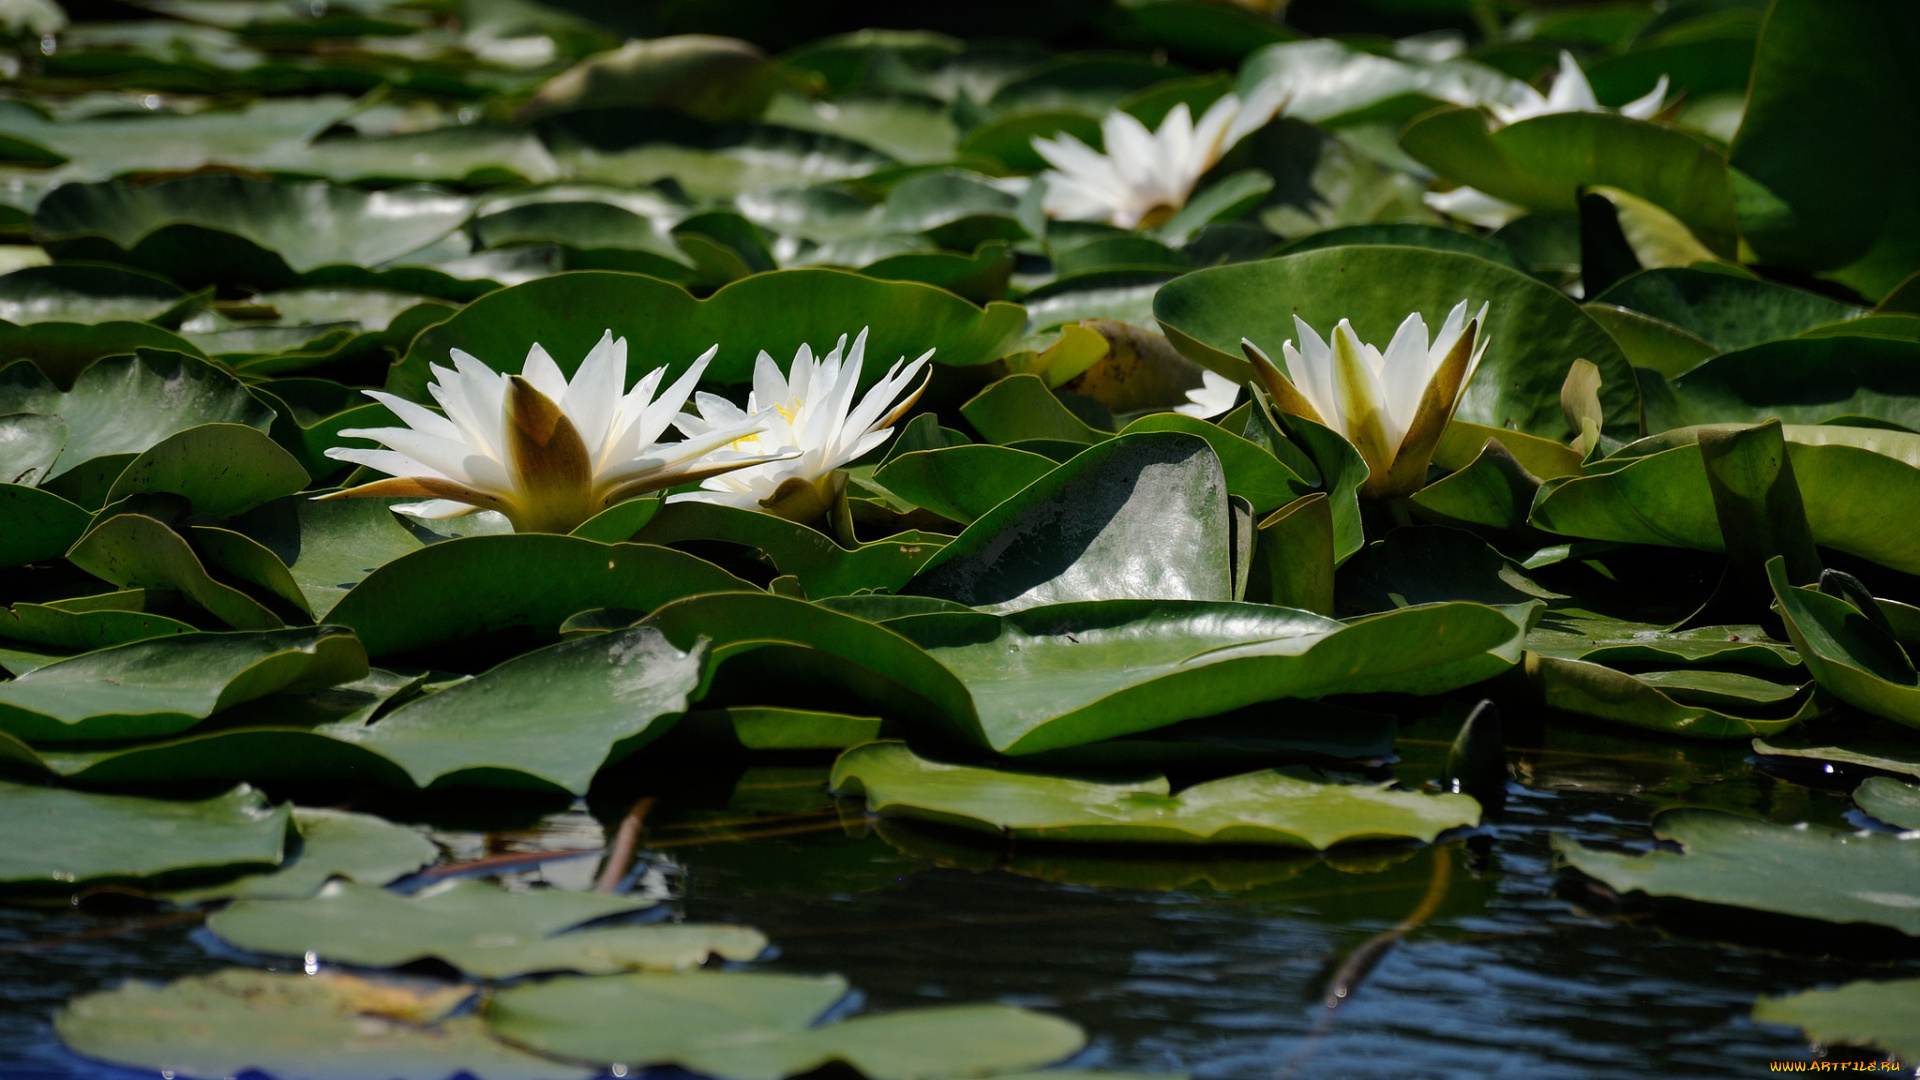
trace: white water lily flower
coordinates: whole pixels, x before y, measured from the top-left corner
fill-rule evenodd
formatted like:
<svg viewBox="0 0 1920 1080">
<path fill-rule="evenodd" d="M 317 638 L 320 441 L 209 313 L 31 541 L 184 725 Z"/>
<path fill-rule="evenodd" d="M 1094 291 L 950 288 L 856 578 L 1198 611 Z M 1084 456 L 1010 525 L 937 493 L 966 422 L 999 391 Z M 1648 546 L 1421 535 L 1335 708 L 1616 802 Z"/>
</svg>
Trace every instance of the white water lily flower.
<svg viewBox="0 0 1920 1080">
<path fill-rule="evenodd" d="M 1202 419 L 1210 419 L 1232 409 L 1242 385 L 1203 367 L 1202 372 L 1203 385 L 1188 391 L 1186 402 L 1174 408 L 1174 412 Z"/>
<path fill-rule="evenodd" d="M 1572 112 L 1607 112 L 1599 103 L 1582 69 L 1570 52 L 1563 50 L 1559 58 L 1559 71 L 1549 92 L 1544 95 L 1530 87 L 1524 87 L 1522 100 L 1515 104 L 1489 103 L 1487 107 L 1503 125 L 1542 115 Z M 1617 109 L 1621 115 L 1636 119 L 1647 119 L 1659 113 L 1664 104 L 1670 80 L 1663 74 L 1651 92 Z"/>
<path fill-rule="evenodd" d="M 1284 103 L 1285 86 L 1271 80 L 1243 101 L 1231 93 L 1216 101 L 1195 124 L 1185 102 L 1173 107 L 1155 133 L 1125 111 L 1110 112 L 1101 124 L 1106 153 L 1100 153 L 1071 135 L 1031 139 L 1034 149 L 1055 168 L 1041 174 L 1047 186 L 1041 205 L 1049 216 L 1060 219 L 1105 221 L 1121 228 L 1152 227 L 1163 223 L 1186 204 L 1198 179 L 1238 142 L 1273 118 Z"/>
<path fill-rule="evenodd" d="M 1282 347 L 1290 377 L 1250 340 L 1241 342 L 1279 409 L 1336 430 L 1357 448 L 1371 471 L 1363 492 L 1375 498 L 1410 494 L 1423 486 L 1433 451 L 1488 343 L 1484 330 L 1488 304 L 1469 320 L 1464 299 L 1451 310 L 1430 346 L 1426 322 L 1418 312 L 1406 316 L 1384 352 L 1360 341 L 1347 320 L 1340 320 L 1327 341 L 1296 315 L 1299 349 L 1290 339 Z"/>
<path fill-rule="evenodd" d="M 700 501 L 767 510 L 795 520 L 812 521 L 832 506 L 834 471 L 881 445 L 891 435 L 891 427 L 918 399 L 926 381 L 901 400 L 901 396 L 934 353 L 931 348 L 909 365 L 902 356 L 856 405 L 854 400 L 863 367 L 868 330 L 864 327 L 848 349 L 845 334 L 830 353 L 816 360 L 809 345 L 801 344 L 787 376 L 767 352 L 759 352 L 746 411 L 720 396 L 703 393 L 696 396 L 700 416 L 682 415 L 674 422 L 692 438 L 707 443 L 715 432 L 735 431 L 751 421 L 763 425 L 763 432 L 734 437 L 736 451 L 759 454 L 763 448 L 793 447 L 798 455 L 714 476 L 703 483 L 705 490 L 672 496 L 669 501 Z"/>
<path fill-rule="evenodd" d="M 387 449 L 331 448 L 325 456 L 386 472 L 390 477 L 327 495 L 323 499 L 388 496 L 422 497 L 431 501 L 394 508 L 424 518 L 451 517 L 481 509 L 499 511 L 520 531 L 567 532 L 604 508 L 642 493 L 769 461 L 781 455 L 725 449 L 728 445 L 763 431 L 766 420 L 746 417 L 678 443 L 659 444 L 718 347 L 709 349 L 656 400 L 654 396 L 668 369 L 654 369 L 624 395 L 628 343 L 607 333 L 585 359 L 570 384 L 544 348 L 534 343 L 518 376 L 498 372 L 461 350 L 452 350 L 453 370 L 435 365 L 429 390 L 446 415 L 386 392 L 364 391 L 394 412 L 408 427 L 342 430 L 343 436 L 376 440 Z"/>
</svg>

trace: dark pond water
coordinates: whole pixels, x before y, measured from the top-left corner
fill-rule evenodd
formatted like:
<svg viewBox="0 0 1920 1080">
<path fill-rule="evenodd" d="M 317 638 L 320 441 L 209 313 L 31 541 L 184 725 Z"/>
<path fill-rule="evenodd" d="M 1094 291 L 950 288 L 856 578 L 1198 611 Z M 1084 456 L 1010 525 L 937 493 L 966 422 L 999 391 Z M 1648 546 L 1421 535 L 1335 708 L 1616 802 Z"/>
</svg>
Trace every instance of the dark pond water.
<svg viewBox="0 0 1920 1080">
<path fill-rule="evenodd" d="M 1746 921 L 1727 912 L 1653 913 L 1612 908 L 1554 870 L 1548 835 L 1646 847 L 1651 813 L 1668 805 L 1710 805 L 1782 822 L 1846 823 L 1851 778 L 1756 771 L 1744 746 L 1701 746 L 1585 728 L 1555 728 L 1509 754 L 1514 777 L 1505 814 L 1431 849 L 1365 848 L 1322 859 L 1241 856 L 1201 860 L 979 845 L 942 832 L 871 823 L 824 795 L 825 760 L 682 771 L 652 816 L 639 884 L 688 918 L 756 924 L 776 943 L 769 967 L 798 972 L 844 972 L 870 1007 L 995 1000 L 1052 1010 L 1085 1026 L 1092 1043 L 1070 1065 L 1235 1080 L 1299 1077 L 1726 1077 L 1765 1074 L 1771 1061 L 1869 1056 L 1811 1049 L 1794 1030 L 1751 1021 L 1754 998 L 1825 984 L 1920 974 L 1920 960 L 1787 921 Z M 72 1057 L 51 1037 L 51 1015 L 68 998 L 134 977 L 159 981 L 230 964 L 191 917 L 146 911 L 110 913 L 0 909 L 0 1076 L 11 1078 L 149 1077 Z M 602 830 L 583 807 L 485 833 L 441 827 L 453 854 L 598 847 Z M 1437 778 L 1453 727 L 1432 720 L 1404 728 L 1393 773 L 1412 786 Z M 1431 913 L 1382 954 L 1334 1009 L 1322 1002 L 1347 957 L 1422 909 Z M 596 863 L 578 858 L 515 873 L 508 883 L 586 887 Z M 617 816 L 631 792 L 595 796 Z"/>
</svg>

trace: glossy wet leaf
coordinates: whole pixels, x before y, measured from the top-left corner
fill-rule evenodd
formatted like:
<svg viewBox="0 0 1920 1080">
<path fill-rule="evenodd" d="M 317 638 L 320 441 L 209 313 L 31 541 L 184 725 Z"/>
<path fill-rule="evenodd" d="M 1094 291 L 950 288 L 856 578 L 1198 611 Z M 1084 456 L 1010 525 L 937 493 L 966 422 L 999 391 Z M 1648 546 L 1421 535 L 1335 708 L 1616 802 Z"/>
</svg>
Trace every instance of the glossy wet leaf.
<svg viewBox="0 0 1920 1080">
<path fill-rule="evenodd" d="M 0 857 L 0 885 L 10 889 L 71 889 L 98 881 L 138 882 L 272 867 L 280 863 L 289 822 L 288 807 L 271 807 L 260 793 L 243 785 L 222 795 L 197 801 L 175 801 L 97 794 L 0 782 L 0 802 L 9 822 L 9 841 Z"/>
<path fill-rule="evenodd" d="M 1143 598 L 1222 600 L 1231 598 L 1227 551 L 1226 482 L 1219 459 L 1204 441 L 1187 433 L 1151 433 L 1125 436 L 1091 448 L 977 519 L 921 569 L 907 590 L 1001 612 L 1066 601 Z"/>
<path fill-rule="evenodd" d="M 221 710 L 277 691 L 330 686 L 366 675 L 366 657 L 355 638 L 333 626 L 254 633 L 198 633 L 150 640 L 104 649 L 49 664 L 0 686 L 0 730 L 31 741 L 97 741 L 159 736 L 184 731 Z"/>
<path fill-rule="evenodd" d="M 1439 109 L 1410 124 L 1400 136 L 1405 150 L 1450 180 L 1536 211 L 1569 212 L 1577 208 L 1577 191 L 1585 186 L 1604 185 L 1644 198 L 1677 217 L 1710 248 L 1724 256 L 1733 256 L 1737 225 L 1734 196 L 1725 158 L 1705 141 L 1671 128 L 1610 113 L 1566 112 L 1535 116 L 1489 132 L 1486 119 L 1476 109 Z"/>
<path fill-rule="evenodd" d="M 1809 1041 L 1825 1046 L 1874 1046 L 1903 1061 L 1920 1057 L 1920 1028 L 1915 1022 L 1920 1016 L 1920 978 L 1878 981 L 1864 980 L 1829 989 L 1812 989 L 1795 994 L 1761 997 L 1754 1005 L 1753 1018 L 1756 1023 L 1785 1025 L 1800 1028 Z"/>
<path fill-rule="evenodd" d="M 1628 362 L 1610 335 L 1571 300 L 1525 274 L 1466 255 L 1418 248 L 1366 246 L 1336 248 L 1198 271 L 1164 285 L 1154 299 L 1154 313 L 1171 341 L 1192 359 L 1236 379 L 1254 378 L 1239 343 L 1245 336 L 1277 360 L 1283 342 L 1296 338 L 1295 314 L 1320 331 L 1348 318 L 1363 341 L 1386 342 L 1409 312 L 1421 311 L 1433 327 L 1459 301 L 1490 302 L 1487 351 L 1460 401 L 1460 419 L 1562 441 L 1569 436 L 1559 405 L 1559 391 L 1572 360 L 1583 357 L 1600 367 L 1607 430 L 1621 434 L 1637 433 L 1637 392 Z"/>
<path fill-rule="evenodd" d="M 680 1064 L 694 1071 L 751 1080 L 775 1080 L 841 1061 L 873 1080 L 928 1080 L 957 1075 L 984 1075 L 1048 1064 L 1082 1047 L 1086 1036 L 1072 1023 L 1006 1005 L 945 1006 L 860 1016 L 813 1027 L 807 1023 L 846 991 L 839 977 L 814 978 L 744 973 L 701 973 L 672 976 L 622 976 L 601 980 L 561 980 L 503 991 L 489 1005 L 487 1019 L 495 1031 L 517 1042 L 574 1059 Z"/>
<path fill-rule="evenodd" d="M 1255 844 L 1322 849 L 1347 841 L 1415 838 L 1427 843 L 1444 830 L 1479 823 L 1479 805 L 1467 796 L 1394 792 L 1383 786 L 1334 784 L 1305 769 L 1268 770 L 1204 782 L 1173 793 L 1164 776 L 1124 785 L 943 764 L 918 757 L 903 743 L 881 742 L 849 750 L 836 762 L 832 783 L 838 793 L 864 796 L 871 813 L 920 819 L 1032 841 L 1156 844 Z"/>
<path fill-rule="evenodd" d="M 667 923 L 574 929 L 585 923 L 650 907 L 654 901 L 631 897 L 549 890 L 511 894 L 490 883 L 462 880 L 409 896 L 366 885 L 337 883 L 304 900 L 243 900 L 209 918 L 209 928 L 225 941 L 252 952 L 296 956 L 311 953 L 322 962 L 368 967 L 392 967 L 435 957 L 479 978 L 504 978 L 533 972 L 567 971 L 600 974 L 631 970 L 670 971 L 700 966 L 711 954 L 732 960 L 751 960 L 766 947 L 766 938 L 750 928 L 692 923 Z"/>
<path fill-rule="evenodd" d="M 892 623 L 962 681 L 971 695 L 984 742 L 1001 753 L 1032 753 L 1132 733 L 1265 701 L 1356 692 L 1435 693 L 1476 682 L 1512 665 L 1518 658 L 1521 628 L 1504 613 L 1478 604 L 1442 604 L 1393 612 L 1345 624 L 1310 613 L 1261 605 L 1194 601 L 1111 600 L 1028 608 L 997 617 L 931 614 Z"/>
<path fill-rule="evenodd" d="M 1769 824 L 1715 810 L 1674 808 L 1654 817 L 1654 835 L 1680 845 L 1683 853 L 1662 850 L 1636 855 L 1597 850 L 1561 834 L 1554 837 L 1555 850 L 1568 864 L 1620 893 L 1640 892 L 1652 897 L 1682 899 L 1838 923 L 1889 927 L 1910 935 L 1920 934 L 1920 894 L 1915 885 L 1920 867 L 1920 845 L 1890 834 L 1836 831 L 1818 826 Z"/>
<path fill-rule="evenodd" d="M 520 628 L 550 634 L 573 613 L 595 607 L 622 607 L 647 610 L 689 594 L 744 588 L 745 583 L 713 565 L 689 555 L 651 545 L 603 544 L 576 537 L 532 533 L 462 537 L 409 553 L 378 566 L 334 605 L 325 618 L 354 630 L 374 657 Z"/>
<path fill-rule="evenodd" d="M 158 986 L 137 981 L 75 999 L 55 1019 L 55 1031 L 73 1051 L 87 1058 L 186 1076 L 227 1076 L 257 1070 L 281 1080 L 443 1080 L 462 1075 L 482 1080 L 586 1080 L 590 1071 L 537 1057 L 492 1039 L 478 1019 L 443 1016 L 471 994 L 467 988 L 378 983 L 331 971 L 315 977 L 231 968 Z"/>
<path fill-rule="evenodd" d="M 720 348 L 705 378 L 731 384 L 747 382 L 757 353 L 763 349 L 786 365 L 802 342 L 824 354 L 843 335 L 853 336 L 869 326 L 866 380 L 876 379 L 899 357 L 912 360 L 933 347 L 935 363 L 966 366 L 995 360 L 1021 330 L 1025 314 L 1015 305 L 994 302 L 984 311 L 944 290 L 914 282 L 883 282 L 838 270 L 802 269 L 761 274 L 727 286 L 701 301 L 671 283 L 636 275 L 594 271 L 557 275 L 490 294 L 416 338 L 403 361 L 389 375 L 388 388 L 406 396 L 424 398 L 429 363 L 445 364 L 451 348 L 461 348 L 503 371 L 518 372 L 531 342 L 539 341 L 569 375 L 606 330 L 629 340 L 629 374 L 634 380 L 660 365 L 679 373 L 712 345 Z"/>
<path fill-rule="evenodd" d="M 46 478 L 54 479 L 89 461 L 109 455 L 142 453 L 167 437 L 204 424 L 239 424 L 265 432 L 272 423 L 273 411 L 256 400 L 233 377 L 201 359 L 182 354 L 141 349 L 136 355 L 107 358 L 80 373 L 69 390 L 63 392 L 31 363 L 16 363 L 0 371 L 0 415 L 29 412 L 56 415 L 68 426 L 65 446 Z"/>
<path fill-rule="evenodd" d="M 1920 455 L 1920 436 L 1882 429 L 1789 425 L 1783 433 L 1816 543 L 1907 572 L 1920 571 L 1920 550 L 1903 524 L 1920 509 Z M 1714 551 L 1725 549 L 1697 446 L 1697 428 L 1673 430 L 1630 445 L 1584 476 L 1546 485 L 1534 504 L 1531 521 L 1535 527 L 1568 536 Z"/>
<path fill-rule="evenodd" d="M 595 773 L 663 734 L 673 718 L 685 711 L 700 680 L 706 655 L 699 646 L 683 653 L 650 627 L 641 627 L 566 641 L 521 654 L 472 679 L 406 704 L 366 727 L 335 724 L 325 733 L 396 761 L 419 787 L 497 784 L 563 790 L 582 796 Z"/>
</svg>

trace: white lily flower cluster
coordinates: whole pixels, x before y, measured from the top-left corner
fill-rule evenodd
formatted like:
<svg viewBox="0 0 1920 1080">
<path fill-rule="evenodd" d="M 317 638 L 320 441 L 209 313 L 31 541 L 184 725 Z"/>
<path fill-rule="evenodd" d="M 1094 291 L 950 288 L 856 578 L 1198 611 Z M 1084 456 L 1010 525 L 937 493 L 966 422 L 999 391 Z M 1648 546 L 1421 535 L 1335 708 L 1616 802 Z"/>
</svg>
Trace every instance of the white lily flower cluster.
<svg viewBox="0 0 1920 1080">
<path fill-rule="evenodd" d="M 1106 153 L 1102 154 L 1070 135 L 1032 139 L 1033 148 L 1055 168 L 1041 175 L 1047 186 L 1041 204 L 1050 218 L 1101 221 L 1126 229 L 1160 225 L 1187 204 L 1200 177 L 1237 143 L 1272 119 L 1284 104 L 1283 87 L 1269 82 L 1244 101 L 1230 93 L 1210 106 L 1196 125 L 1185 102 L 1173 107 L 1156 132 L 1125 111 L 1110 112 L 1101 123 Z"/>
<path fill-rule="evenodd" d="M 1326 340 L 1296 315 L 1299 348 L 1290 339 L 1281 346 L 1288 371 L 1283 373 L 1258 346 L 1243 338 L 1242 345 L 1281 411 L 1307 419 L 1338 432 L 1357 448 L 1371 471 L 1363 492 L 1376 498 L 1410 494 L 1423 486 L 1432 454 L 1487 346 L 1485 304 L 1469 319 L 1467 301 L 1462 301 L 1451 310 L 1430 345 L 1427 324 L 1418 311 L 1403 320 L 1384 352 L 1360 340 L 1348 321 L 1342 318 Z"/>
<path fill-rule="evenodd" d="M 1501 126 L 1544 115 L 1574 112 L 1604 112 L 1609 110 L 1599 104 L 1585 73 L 1570 52 L 1561 51 L 1558 72 L 1547 95 L 1527 86 L 1522 88 L 1525 96 L 1517 103 L 1488 103 L 1486 107 Z M 1453 218 L 1496 229 L 1524 213 L 1525 209 L 1470 187 L 1461 187 L 1449 191 L 1427 193 L 1424 198 L 1430 207 Z M 1618 108 L 1618 114 L 1635 119 L 1648 120 L 1663 109 L 1670 80 L 1663 74 L 1651 92 Z"/>
<path fill-rule="evenodd" d="M 729 495 L 764 490 L 770 494 L 794 478 L 810 486 L 886 439 L 890 425 L 919 395 L 895 402 L 932 350 L 902 373 L 898 366 L 855 407 L 854 403 L 867 333 L 864 329 L 844 366 L 836 347 L 829 377 L 817 379 L 810 349 L 801 346 L 791 389 L 766 405 L 741 411 L 714 395 L 699 395 L 704 417 L 681 412 L 718 347 L 711 347 L 662 393 L 667 368 L 654 369 L 626 393 L 627 342 L 606 332 L 569 381 L 543 347 L 534 343 L 518 376 L 496 371 L 464 351 L 452 350 L 453 368 L 434 365 L 430 392 L 445 414 L 382 391 L 366 391 L 408 426 L 342 430 L 341 435 L 379 441 L 386 449 L 331 448 L 325 456 L 387 473 L 389 477 L 320 497 L 324 499 L 390 496 L 426 499 L 393 508 L 423 518 L 444 518 L 481 510 L 499 511 L 520 531 L 566 532 L 618 501 L 660 489 L 757 468 L 756 481 L 717 489 Z M 779 371 L 762 351 L 755 387 Z M 687 436 L 677 443 L 660 441 L 670 426 Z M 751 508 L 757 499 L 728 499 Z"/>
</svg>

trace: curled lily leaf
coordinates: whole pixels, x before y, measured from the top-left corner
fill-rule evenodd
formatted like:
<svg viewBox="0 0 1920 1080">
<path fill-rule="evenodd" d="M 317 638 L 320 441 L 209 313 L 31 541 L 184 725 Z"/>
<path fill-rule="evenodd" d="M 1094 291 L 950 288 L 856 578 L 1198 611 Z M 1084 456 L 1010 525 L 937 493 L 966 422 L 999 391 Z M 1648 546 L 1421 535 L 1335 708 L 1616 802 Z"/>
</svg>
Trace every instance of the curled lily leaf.
<svg viewBox="0 0 1920 1080">
<path fill-rule="evenodd" d="M 864 327 L 849 348 L 844 334 L 829 354 L 816 360 L 810 347 L 802 343 L 786 376 L 767 352 L 759 352 L 746 411 L 720 396 L 702 393 L 695 396 L 700 416 L 682 415 L 674 421 L 693 441 L 709 442 L 717 432 L 738 432 L 743 425 L 754 424 L 759 430 L 732 437 L 731 447 L 741 454 L 758 455 L 766 462 L 711 477 L 702 484 L 705 490 L 673 496 L 670 501 L 700 501 L 764 509 L 796 521 L 811 521 L 823 515 L 836 498 L 835 470 L 885 443 L 895 422 L 915 404 L 927 383 L 907 390 L 933 353 L 932 348 L 909 364 L 903 357 L 856 403 L 868 332 Z M 797 453 L 775 460 L 765 455 L 769 449 L 791 447 Z"/>
<path fill-rule="evenodd" d="M 1422 488 L 1435 447 L 1487 345 L 1485 304 L 1470 320 L 1466 314 L 1468 302 L 1462 300 L 1450 312 L 1430 345 L 1425 319 L 1417 312 L 1404 319 L 1384 352 L 1360 341 L 1347 319 L 1339 321 L 1328 342 L 1296 315 L 1300 348 L 1290 340 L 1283 345 L 1286 373 L 1252 342 L 1243 339 L 1242 345 L 1275 403 L 1284 412 L 1330 427 L 1356 446 L 1371 471 L 1362 493 L 1375 498 L 1409 495 Z"/>
<path fill-rule="evenodd" d="M 1238 142 L 1273 118 L 1284 105 L 1284 85 L 1271 81 L 1244 100 L 1230 93 L 1217 101 L 1195 123 L 1185 102 L 1174 106 L 1156 131 L 1149 131 L 1141 121 L 1122 110 L 1109 113 L 1101 123 L 1106 153 L 1100 153 L 1070 135 L 1032 139 L 1033 148 L 1054 167 L 1042 175 L 1047 185 L 1042 208 L 1054 219 L 1105 221 L 1121 228 L 1151 227 L 1164 223 L 1186 204 L 1201 176 Z"/>
<path fill-rule="evenodd" d="M 499 373 L 463 351 L 452 350 L 453 369 L 432 366 L 435 382 L 428 388 L 445 415 L 386 392 L 365 391 L 400 417 L 407 427 L 343 430 L 341 435 L 380 441 L 387 449 L 332 448 L 326 456 L 388 473 L 390 477 L 321 497 L 325 499 L 388 496 L 424 498 L 426 502 L 396 506 L 396 510 L 431 519 L 487 510 L 500 512 L 520 531 L 567 532 L 602 509 L 626 498 L 790 455 L 790 450 L 744 452 L 730 445 L 767 427 L 762 419 L 744 417 L 677 443 L 659 443 L 717 349 L 711 348 L 655 399 L 667 368 L 653 370 L 625 394 L 626 341 L 606 333 L 583 362 L 570 383 L 540 344 L 533 345 L 519 375 Z"/>
</svg>

